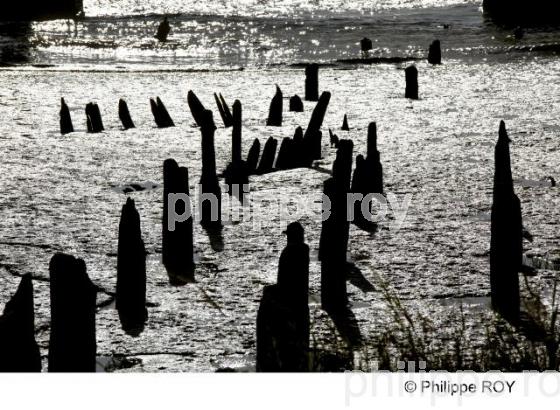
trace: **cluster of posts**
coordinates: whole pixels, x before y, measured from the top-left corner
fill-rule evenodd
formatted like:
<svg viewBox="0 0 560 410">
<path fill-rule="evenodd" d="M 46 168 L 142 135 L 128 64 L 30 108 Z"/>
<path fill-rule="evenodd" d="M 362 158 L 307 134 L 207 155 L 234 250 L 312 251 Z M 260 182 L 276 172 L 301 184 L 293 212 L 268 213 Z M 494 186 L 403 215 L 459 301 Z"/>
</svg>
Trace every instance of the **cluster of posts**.
<svg viewBox="0 0 560 410">
<path fill-rule="evenodd" d="M 286 228 L 287 244 L 280 256 L 277 283 L 264 288 L 257 316 L 257 371 L 309 371 L 309 247 L 305 243 L 303 226 L 295 221 Z M 322 222 L 319 249 L 321 268 L 321 305 L 325 311 L 335 314 L 348 308 L 346 284 L 348 268 L 346 257 L 349 239 L 348 194 L 370 195 L 383 194 L 383 172 L 377 145 L 377 126 L 373 121 L 368 128 L 366 155 L 358 154 L 353 172 L 354 144 L 349 138 L 340 139 L 331 132 L 331 145 L 337 149 L 331 177 L 324 181 L 323 191 L 330 201 L 330 217 Z M 51 305 L 51 320 L 48 359 L 48 370 L 56 372 L 93 372 L 96 367 L 96 338 L 95 321 L 97 288 L 88 277 L 85 261 L 59 252 L 53 256 L 49 266 Z M 236 100 L 231 111 L 222 94 L 214 95 L 224 126 L 232 129 L 232 158 L 222 175 L 232 194 L 235 188 L 248 183 L 250 175 L 260 175 L 271 171 L 311 166 L 314 161 L 321 158 L 322 136 L 321 128 L 331 96 L 329 92 L 319 93 L 317 64 L 306 66 L 305 99 L 316 103 L 306 130 L 296 128 L 293 138 L 284 138 L 276 155 L 278 141 L 272 137 L 267 140 L 261 155 L 260 141 L 256 138 L 246 158 L 242 160 L 242 104 Z M 494 309 L 513 322 L 519 318 L 519 273 L 522 259 L 522 227 L 520 203 L 513 190 L 508 135 L 502 121 L 496 147 L 491 236 L 491 290 Z M 146 253 L 142 237 L 140 216 L 132 198 L 128 198 L 122 209 L 118 232 L 117 281 L 115 297 L 116 307 L 123 330 L 134 337 L 141 333 L 148 319 L 146 304 Z M 162 260 L 173 286 L 195 282 L 193 219 L 189 201 L 170 201 L 173 195 L 189 195 L 189 172 L 172 158 L 163 162 Z M 0 371 L 41 371 L 41 358 L 35 338 L 32 277 L 25 275 L 12 299 L 7 303 L 0 321 Z M 194 92 L 189 91 L 187 100 L 191 113 L 201 132 L 202 154 L 201 194 L 214 199 L 201 206 L 201 225 L 207 229 L 221 230 L 221 191 L 216 170 L 214 135 L 216 128 L 212 112 L 205 108 Z M 271 101 L 267 126 L 282 126 L 283 94 L 278 85 Z M 161 128 L 174 125 L 162 101 L 157 98 L 150 102 L 156 124 Z M 99 132 L 104 129 L 98 105 L 91 103 L 86 106 L 87 127 L 89 132 Z M 418 98 L 417 69 L 409 66 L 406 70 L 406 93 L 408 98 Z M 61 133 L 73 132 L 73 127 L 68 107 L 62 98 L 60 116 Z M 365 217 L 363 209 L 355 208 L 354 223 L 363 230 L 374 231 L 376 224 Z M 134 127 L 126 102 L 119 100 L 119 116 L 125 129 Z M 430 59 L 436 64 L 442 62 L 439 41 L 430 47 Z M 303 112 L 303 101 L 296 95 L 290 98 L 289 110 Z M 174 212 L 188 217 L 169 226 L 170 202 Z M 342 129 L 349 130 L 348 121 L 345 114 Z"/>
</svg>

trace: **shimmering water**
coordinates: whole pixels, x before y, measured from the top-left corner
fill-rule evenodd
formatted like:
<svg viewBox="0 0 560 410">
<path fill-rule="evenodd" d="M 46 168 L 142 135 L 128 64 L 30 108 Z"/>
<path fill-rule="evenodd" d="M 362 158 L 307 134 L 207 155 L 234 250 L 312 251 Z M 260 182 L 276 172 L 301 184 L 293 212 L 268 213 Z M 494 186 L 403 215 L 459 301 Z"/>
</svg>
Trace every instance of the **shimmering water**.
<svg viewBox="0 0 560 410">
<path fill-rule="evenodd" d="M 433 37 L 442 39 L 445 64 L 436 68 L 419 61 L 421 101 L 404 100 L 404 65 L 326 66 L 320 70 L 320 89 L 333 92 L 324 127 L 339 129 L 345 112 L 348 116 L 351 132 L 334 131 L 355 141 L 355 153 L 363 153 L 368 122 L 378 122 L 379 144 L 388 192 L 414 196 L 404 225 L 399 231 L 383 229 L 371 236 L 352 227 L 349 257 L 376 289 L 368 294 L 349 284 L 350 299 L 365 338 L 374 337 L 386 322 L 376 279 L 380 274 L 414 310 L 444 316 L 457 299 L 474 309 L 489 294 L 488 259 L 493 156 L 499 120 L 505 119 L 512 141 L 512 164 L 527 229 L 536 237 L 526 253 L 543 257 L 557 251 L 560 214 L 559 188 L 536 182 L 550 176 L 560 181 L 559 121 L 560 62 L 554 53 L 524 49 L 524 45 L 556 44 L 559 35 L 553 30 L 533 30 L 518 44 L 506 32 L 484 21 L 476 3 L 455 1 L 434 9 L 439 2 L 378 2 L 373 4 L 323 2 L 298 4 L 283 2 L 225 2 L 219 13 L 190 2 L 115 2 L 86 2 L 87 19 L 77 24 L 59 21 L 31 24 L 26 38 L 3 37 L 3 55 L 21 55 L 24 59 L 11 58 L 0 72 L 0 209 L 0 305 L 6 302 L 20 280 L 15 275 L 29 273 L 46 280 L 49 259 L 56 250 L 84 257 L 92 280 L 110 293 L 115 287 L 118 219 L 125 196 L 113 187 L 144 181 L 162 182 L 162 160 L 171 157 L 189 167 L 192 187 L 200 178 L 200 136 L 186 105 L 186 91 L 193 89 L 207 107 L 214 108 L 212 92 L 221 91 L 229 103 L 240 98 L 244 109 L 244 156 L 253 138 L 292 136 L 295 126 L 306 126 L 313 104 L 305 103 L 305 113 L 285 113 L 285 125 L 279 129 L 264 126 L 275 83 L 288 95 L 303 94 L 304 71 L 287 64 L 304 61 L 328 62 L 357 56 L 356 43 L 364 34 L 378 41 L 375 55 L 422 55 Z M 133 339 L 122 332 L 113 305 L 102 308 L 97 315 L 99 356 L 121 354 L 142 359 L 132 370 L 210 371 L 223 367 L 249 369 L 254 365 L 256 313 L 263 286 L 275 282 L 278 257 L 284 242 L 279 214 L 259 210 L 265 226 L 255 229 L 251 223 L 229 224 L 224 229 L 224 250 L 215 251 L 207 234 L 196 225 L 197 284 L 173 289 L 160 262 L 162 192 L 160 188 L 132 194 L 139 209 L 148 256 L 149 322 L 143 334 Z M 251 178 L 251 188 L 256 197 L 285 197 L 319 193 L 326 174 L 315 170 L 295 170 Z M 37 336 L 45 354 L 48 340 L 49 303 L 47 283 L 36 280 Z M 84 106 L 90 100 L 99 102 L 107 131 L 97 135 L 85 134 Z M 147 98 L 160 95 L 178 127 L 156 130 Z M 172 41 L 162 47 L 150 39 L 163 13 L 174 14 Z M 326 320 L 319 310 L 320 268 L 315 256 L 311 264 L 311 307 L 318 324 Z M 60 137 L 58 125 L 59 98 L 63 95 L 70 107 L 77 133 Z M 230 158 L 230 133 L 219 124 L 216 140 L 217 169 L 222 170 Z M 121 132 L 117 114 L 117 101 L 125 97 L 138 129 Z M 316 256 L 320 226 L 315 220 L 303 219 L 309 244 Z M 555 272 L 542 269 L 532 283 L 546 290 Z M 324 140 L 321 167 L 330 168 L 335 153 Z M 109 297 L 101 293 L 99 303 Z"/>
</svg>

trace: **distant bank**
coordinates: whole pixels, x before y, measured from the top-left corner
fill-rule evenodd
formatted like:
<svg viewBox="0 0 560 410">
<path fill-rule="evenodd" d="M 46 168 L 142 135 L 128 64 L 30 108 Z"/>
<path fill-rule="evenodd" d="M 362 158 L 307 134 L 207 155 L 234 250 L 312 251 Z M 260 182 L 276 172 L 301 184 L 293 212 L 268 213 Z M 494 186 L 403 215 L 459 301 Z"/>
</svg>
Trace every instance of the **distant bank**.
<svg viewBox="0 0 560 410">
<path fill-rule="evenodd" d="M 484 10 L 491 18 L 497 22 L 512 25 L 519 25 L 521 26 L 547 24 L 560 24 L 560 1 L 556 0 L 483 0 L 483 6 Z"/>
<path fill-rule="evenodd" d="M 21 20 L 44 20 L 62 18 L 74 18 L 83 14 L 83 0 L 17 0 L 8 2 L 2 8 L 0 15 L 0 20 L 4 21 Z"/>
</svg>

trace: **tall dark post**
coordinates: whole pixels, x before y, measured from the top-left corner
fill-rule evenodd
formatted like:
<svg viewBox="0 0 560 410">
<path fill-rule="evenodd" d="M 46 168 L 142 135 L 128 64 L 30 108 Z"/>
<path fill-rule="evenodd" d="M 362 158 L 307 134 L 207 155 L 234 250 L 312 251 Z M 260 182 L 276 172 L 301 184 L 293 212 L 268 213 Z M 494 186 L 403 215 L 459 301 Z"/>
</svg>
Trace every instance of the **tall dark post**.
<svg viewBox="0 0 560 410">
<path fill-rule="evenodd" d="M 430 44 L 429 48 L 428 59 L 429 64 L 437 65 L 441 64 L 441 47 L 440 42 L 439 40 L 435 40 Z"/>
<path fill-rule="evenodd" d="M 320 130 L 329 104 L 331 95 L 330 92 L 323 92 L 312 113 L 310 121 L 304 135 L 304 141 L 306 157 L 306 166 L 311 166 L 313 161 L 321 158 L 321 141 L 322 135 Z"/>
<path fill-rule="evenodd" d="M 214 97 L 221 117 L 225 128 L 231 127 L 233 124 L 233 118 L 228 106 L 224 98 L 220 93 L 218 97 L 218 94 L 214 93 Z"/>
<path fill-rule="evenodd" d="M 348 211 L 347 195 L 350 188 L 350 179 L 352 168 L 352 158 L 353 144 L 351 140 L 340 140 L 337 156 L 333 164 L 333 177 L 324 182 L 324 195 L 330 199 L 330 216 L 323 221 L 320 239 L 319 256 L 321 263 L 321 302 L 323 309 L 329 312 L 341 311 L 347 307 L 346 275 L 347 271 L 346 255 L 349 237 L 349 222 L 347 217 Z"/>
<path fill-rule="evenodd" d="M 164 104 L 160 98 L 161 97 L 156 97 L 156 100 L 160 117 L 161 117 L 163 122 L 166 127 L 174 127 L 175 125 Z"/>
<path fill-rule="evenodd" d="M 194 92 L 191 89 L 188 93 L 187 98 L 188 104 L 192 115 L 197 125 L 200 127 L 202 126 L 203 117 L 203 113 L 205 110 L 205 108 Z"/>
<path fill-rule="evenodd" d="M 227 118 L 227 122 L 232 125 L 233 125 L 233 118 L 230 110 L 228 105 L 225 100 L 222 94 L 220 92 L 219 97 L 224 113 L 225 117 Z"/>
<path fill-rule="evenodd" d="M 119 229 L 117 267 L 116 304 L 122 327 L 126 332 L 132 335 L 138 335 L 144 328 L 144 324 L 147 319 L 146 298 L 146 254 L 141 232 L 140 217 L 132 198 L 128 198 L 122 209 Z"/>
<path fill-rule="evenodd" d="M 0 372 L 41 372 L 41 358 L 39 348 L 35 339 L 33 288 L 32 280 L 30 275 L 25 275 L 22 278 L 16 292 L 4 308 L 3 314 L 0 318 Z"/>
<path fill-rule="evenodd" d="M 279 170 L 294 168 L 294 162 L 295 156 L 293 150 L 293 140 L 289 137 L 285 137 L 282 141 L 280 148 L 278 152 L 275 168 Z"/>
<path fill-rule="evenodd" d="M 406 83 L 405 98 L 418 99 L 418 69 L 414 66 L 410 66 L 405 69 L 405 77 Z"/>
<path fill-rule="evenodd" d="M 95 317 L 97 288 L 91 281 L 87 274 L 84 261 L 67 254 L 57 253 L 51 259 L 49 267 L 50 279 L 51 327 L 49 346 L 48 368 L 50 372 L 96 372 L 96 330 Z"/>
<path fill-rule="evenodd" d="M 260 162 L 256 172 L 258 174 L 264 174 L 272 171 L 276 154 L 277 146 L 277 141 L 274 137 L 269 137 L 265 144 Z"/>
<path fill-rule="evenodd" d="M 511 169 L 509 143 L 510 141 L 503 121 L 501 121 L 498 140 L 495 150 L 495 167 L 492 210 L 491 215 L 490 275 L 491 295 L 493 309 L 512 322 L 518 322 L 520 315 L 519 274 L 521 269 L 523 252 L 522 239 L 522 219 L 520 202 L 514 191 Z"/>
<path fill-rule="evenodd" d="M 256 138 L 253 142 L 253 143 L 248 153 L 248 154 L 246 162 L 247 166 L 247 170 L 249 174 L 253 174 L 256 172 L 258 161 L 259 163 L 260 151 L 260 141 Z"/>
<path fill-rule="evenodd" d="M 228 191 L 231 196 L 236 192 L 237 192 L 239 200 L 243 203 L 244 193 L 243 185 L 247 185 L 249 182 L 249 174 L 246 162 L 241 159 L 242 139 L 242 107 L 240 101 L 236 100 L 233 105 L 233 110 L 232 123 L 233 127 L 232 132 L 232 159 L 223 174 L 224 174 L 225 182 L 229 187 Z"/>
<path fill-rule="evenodd" d="M 69 133 L 74 132 L 74 130 L 69 109 L 66 103 L 65 102 L 64 98 L 61 98 L 60 121 L 60 126 L 61 134 L 63 135 Z"/>
<path fill-rule="evenodd" d="M 305 82 L 305 100 L 310 101 L 318 101 L 319 97 L 319 93 L 318 74 L 319 66 L 315 63 L 306 65 L 305 73 L 306 77 Z"/>
<path fill-rule="evenodd" d="M 356 166 L 353 174 L 350 192 L 360 194 L 365 197 L 368 193 L 367 182 L 368 184 L 368 175 L 366 161 L 362 154 L 356 157 Z M 355 201 L 353 207 L 353 219 L 351 222 L 358 226 L 365 226 L 367 223 L 367 219 L 362 210 L 362 201 Z"/>
<path fill-rule="evenodd" d="M 358 155 L 356 159 L 356 167 L 353 175 L 351 187 L 351 193 L 362 194 L 362 200 L 354 202 L 354 216 L 353 223 L 357 226 L 368 231 L 376 231 L 377 225 L 371 220 L 371 216 L 365 213 L 366 210 L 362 208 L 363 201 L 371 198 L 371 194 L 383 194 L 383 172 L 380 160 L 380 155 L 377 149 L 377 133 L 376 122 L 369 123 L 367 141 L 367 155 L 365 159 L 362 155 Z M 371 212 L 371 202 L 370 200 L 366 211 Z"/>
<path fill-rule="evenodd" d="M 368 127 L 367 148 L 366 164 L 367 172 L 367 180 L 370 182 L 364 186 L 368 187 L 367 193 L 377 193 L 382 194 L 384 193 L 383 170 L 380 158 L 380 154 L 377 148 L 377 131 L 376 122 L 371 122 Z"/>
<path fill-rule="evenodd" d="M 270 104 L 269 113 L 267 121 L 267 126 L 281 126 L 282 124 L 283 99 L 283 95 L 281 90 L 277 84 L 276 86 L 276 91 L 275 95 L 272 99 Z"/>
<path fill-rule="evenodd" d="M 289 242 L 280 255 L 277 285 L 265 286 L 257 317 L 257 372 L 296 372 L 309 370 L 308 360 L 309 342 L 309 312 L 308 299 L 309 277 L 309 248 L 304 242 L 304 234 L 303 227 L 297 222 L 288 225 L 286 232 Z"/>
<path fill-rule="evenodd" d="M 216 128 L 211 110 L 206 110 L 201 113 L 202 153 L 202 172 L 200 182 L 199 205 L 199 209 L 201 213 L 201 223 L 204 227 L 211 228 L 217 228 L 222 226 L 221 219 L 221 191 L 216 172 L 216 166 L 214 140 L 214 136 Z"/>
<path fill-rule="evenodd" d="M 125 100 L 121 99 L 119 101 L 118 111 L 119 113 L 119 117 L 123 126 L 125 130 L 133 128 L 135 128 L 135 126 L 131 118 L 128 106 Z"/>
<path fill-rule="evenodd" d="M 175 125 L 173 121 L 161 99 L 157 96 L 156 100 L 150 99 L 150 103 L 153 116 L 157 126 L 160 128 L 174 127 Z"/>
<path fill-rule="evenodd" d="M 242 136 L 242 106 L 239 100 L 235 100 L 233 107 L 232 126 L 233 124 L 232 137 L 232 163 L 237 163 L 241 162 Z"/>
<path fill-rule="evenodd" d="M 96 103 L 88 103 L 85 110 L 86 114 L 88 132 L 93 133 L 98 133 L 104 131 L 104 127 L 99 107 Z"/>
<path fill-rule="evenodd" d="M 168 159 L 164 161 L 163 170 L 164 177 L 163 202 L 164 206 L 162 224 L 162 261 L 167 271 L 172 285 L 183 285 L 194 281 L 194 274 L 195 270 L 193 246 L 193 222 L 192 209 L 189 194 L 189 185 L 188 168 L 180 167 L 174 159 Z M 170 203 L 175 207 L 171 210 L 177 215 L 183 215 L 186 211 L 190 214 L 188 218 L 174 223 L 174 230 L 170 229 L 170 222 L 169 207 L 171 198 L 170 194 L 186 195 L 189 199 L 187 202 L 179 199 Z"/>
</svg>

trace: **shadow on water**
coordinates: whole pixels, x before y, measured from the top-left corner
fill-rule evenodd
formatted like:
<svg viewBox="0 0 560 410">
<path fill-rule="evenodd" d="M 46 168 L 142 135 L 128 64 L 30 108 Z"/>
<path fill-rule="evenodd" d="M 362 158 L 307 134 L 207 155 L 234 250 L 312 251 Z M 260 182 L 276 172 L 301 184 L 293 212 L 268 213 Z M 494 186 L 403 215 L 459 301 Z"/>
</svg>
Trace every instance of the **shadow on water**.
<svg viewBox="0 0 560 410">
<path fill-rule="evenodd" d="M 204 231 L 205 231 L 209 238 L 211 247 L 213 251 L 218 252 L 223 251 L 224 247 L 223 228 L 222 226 L 216 227 L 209 227 L 203 226 Z"/>
<path fill-rule="evenodd" d="M 363 339 L 356 317 L 353 312 L 348 306 L 340 309 L 331 309 L 327 311 L 339 333 L 349 346 L 354 347 L 358 347 L 362 345 Z M 358 288 L 365 293 L 374 291 L 375 289 L 372 283 L 362 274 L 361 270 L 352 263 L 347 263 L 347 281 Z"/>
<path fill-rule="evenodd" d="M 29 22 L 0 22 L 0 66 L 7 66 L 15 64 L 22 64 L 30 62 L 30 45 L 29 38 L 32 32 L 31 25 Z"/>
<path fill-rule="evenodd" d="M 344 308 L 327 311 L 339 333 L 349 346 L 354 347 L 358 347 L 362 345 L 363 339 L 356 317 L 350 308 Z"/>
<path fill-rule="evenodd" d="M 347 279 L 351 284 L 355 286 L 361 290 L 365 293 L 374 291 L 375 289 L 371 282 L 367 280 L 358 267 L 351 263 L 348 263 Z"/>
</svg>

